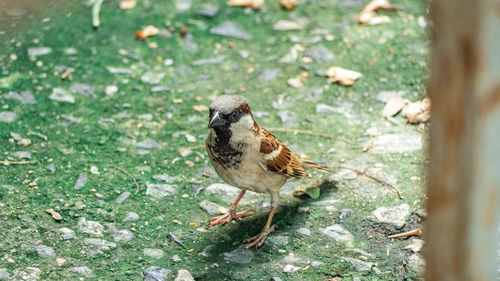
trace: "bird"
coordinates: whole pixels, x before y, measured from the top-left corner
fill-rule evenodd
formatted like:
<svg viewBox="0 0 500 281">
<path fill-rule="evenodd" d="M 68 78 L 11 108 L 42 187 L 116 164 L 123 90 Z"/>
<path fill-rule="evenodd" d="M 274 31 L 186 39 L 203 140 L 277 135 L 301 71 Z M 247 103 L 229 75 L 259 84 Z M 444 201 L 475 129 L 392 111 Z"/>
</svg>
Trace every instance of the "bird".
<svg viewBox="0 0 500 281">
<path fill-rule="evenodd" d="M 209 107 L 209 113 L 208 132 L 205 143 L 208 156 L 215 171 L 225 182 L 242 190 L 241 191 L 225 215 L 211 218 L 205 226 L 207 228 L 228 223 L 233 219 L 243 217 L 256 210 L 248 209 L 241 212 L 236 212 L 236 207 L 247 190 L 259 193 L 269 193 L 271 197 L 271 209 L 265 225 L 260 233 L 243 241 L 246 248 L 261 247 L 270 233 L 274 231 L 276 225 L 272 223 L 273 218 L 279 204 L 280 196 L 280 189 L 289 179 L 307 177 L 306 167 L 329 171 L 329 167 L 323 164 L 308 160 L 301 160 L 273 135 L 262 127 L 258 125 L 245 98 L 235 95 L 222 95 L 213 100 Z"/>
</svg>

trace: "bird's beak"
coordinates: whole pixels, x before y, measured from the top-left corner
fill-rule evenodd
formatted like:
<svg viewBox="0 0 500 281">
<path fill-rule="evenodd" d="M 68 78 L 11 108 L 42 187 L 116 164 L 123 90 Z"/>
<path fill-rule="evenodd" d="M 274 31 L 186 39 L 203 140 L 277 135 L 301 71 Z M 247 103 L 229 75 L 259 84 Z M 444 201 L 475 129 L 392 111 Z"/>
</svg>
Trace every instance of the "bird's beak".
<svg viewBox="0 0 500 281">
<path fill-rule="evenodd" d="M 219 113 L 218 111 L 215 111 L 215 113 L 209 122 L 208 127 L 208 128 L 212 128 L 216 127 L 223 126 L 225 122 L 224 121 L 224 120 L 220 118 Z"/>
</svg>

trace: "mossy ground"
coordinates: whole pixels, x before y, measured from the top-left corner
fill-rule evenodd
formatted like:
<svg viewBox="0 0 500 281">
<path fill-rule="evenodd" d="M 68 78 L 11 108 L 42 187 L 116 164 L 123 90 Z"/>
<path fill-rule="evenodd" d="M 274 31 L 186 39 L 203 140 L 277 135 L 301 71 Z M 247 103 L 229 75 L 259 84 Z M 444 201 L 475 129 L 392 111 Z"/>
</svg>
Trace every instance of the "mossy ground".
<svg viewBox="0 0 500 281">
<path fill-rule="evenodd" d="M 322 193 L 321 199 L 343 199 L 345 207 L 356 211 L 343 226 L 355 235 L 355 246 L 373 254 L 382 274 L 372 271 L 362 274 L 340 260 L 343 248 L 317 230 L 335 223 L 338 213 L 311 206 L 308 213 L 296 212 L 297 206 L 308 206 L 307 200 L 297 201 L 276 216 L 279 231 L 287 233 L 291 239 L 283 249 L 305 259 L 324 262 L 322 266 L 288 274 L 282 272 L 284 254 L 266 246 L 256 251 L 252 263 L 241 265 L 222 262 L 219 254 L 238 247 L 233 244 L 257 233 L 265 221 L 265 214 L 251 217 L 227 226 L 200 232 L 189 223 L 203 225 L 210 216 L 197 206 L 204 199 L 224 203 L 203 193 L 194 198 L 192 188 L 193 183 L 207 186 L 221 179 L 200 177 L 199 169 L 210 165 L 202 147 L 182 158 L 178 148 L 203 145 L 208 113 L 193 111 L 193 105 L 208 105 L 211 98 L 230 89 L 246 97 L 253 110 L 270 112 L 269 116 L 258 121 L 264 128 L 284 127 L 270 103 L 281 93 L 296 97 L 312 87 L 325 87 L 326 78 L 315 76 L 314 71 L 336 65 L 362 72 L 364 76 L 349 88 L 333 84 L 327 87 L 318 103 L 331 104 L 335 101 L 347 101 L 354 105 L 352 119 L 341 115 L 316 115 L 316 102 L 298 101 L 292 110 L 299 115 L 299 128 L 355 140 L 366 138 L 365 129 L 375 126 L 384 133 L 412 131 L 416 128 L 400 119 L 396 124 L 385 121 L 380 114 L 384 104 L 375 99 L 379 91 L 405 91 L 406 97 L 414 101 L 425 95 L 427 48 L 427 33 L 418 23 L 419 17 L 427 18 L 425 1 L 394 0 L 398 13 L 381 13 L 390 17 L 391 23 L 375 26 L 358 25 L 354 19 L 363 6 L 349 7 L 341 4 L 348 1 L 305 1 L 293 12 L 282 11 L 276 1 L 266 1 L 265 11 L 250 12 L 226 6 L 225 1 L 194 1 L 188 12 L 176 13 L 173 1 L 142 1 L 132 10 L 119 10 L 116 1 L 104 1 L 101 12 L 102 27 L 95 29 L 91 27 L 90 8 L 83 3 L 56 5 L 52 2 L 36 16 L 18 21 L 16 28 L 3 27 L 6 32 L 0 36 L 1 92 L 32 90 L 37 101 L 35 105 L 22 104 L 15 100 L 0 98 L 1 111 L 15 111 L 18 119 L 11 123 L 0 123 L 0 161 L 9 158 L 9 153 L 21 150 L 30 151 L 37 164 L 19 165 L 0 165 L 0 207 L 0 267 L 12 271 L 30 266 L 41 268 L 41 280 L 68 280 L 80 277 L 65 270 L 71 266 L 89 265 L 100 280 L 141 280 L 144 268 L 155 265 L 175 270 L 186 268 L 199 280 L 267 280 L 272 276 L 279 276 L 284 280 L 326 280 L 331 277 L 343 277 L 346 281 L 358 276 L 370 280 L 419 279 L 403 266 L 405 255 L 401 249 L 408 242 L 384 239 L 391 230 L 370 221 L 367 216 L 377 207 L 409 203 L 416 212 L 423 204 L 423 152 L 391 153 L 363 152 L 361 146 L 316 136 L 278 132 L 273 133 L 297 152 L 336 166 L 366 154 L 376 163 L 383 163 L 382 174 L 391 175 L 404 194 L 402 201 L 385 187 L 362 177 L 340 183 L 338 187 Z M 310 38 L 312 29 L 328 29 L 334 40 L 327 41 L 322 34 L 321 43 L 336 55 L 333 63 L 301 63 L 300 55 L 297 64 L 283 64 L 263 59 L 272 55 L 284 56 L 293 45 L 288 36 Z M 92 257 L 81 239 L 88 236 L 78 233 L 78 217 L 116 224 L 119 229 L 126 228 L 134 230 L 135 238 Z M 153 201 L 145 193 L 145 183 L 154 181 L 151 175 L 164 173 L 178 177 L 176 195 Z M 75 104 L 55 102 L 48 98 L 54 87 L 66 89 L 76 82 L 94 85 L 97 99 L 77 95 Z M 225 20 L 232 20 L 253 36 L 250 42 L 209 34 L 208 29 Z M 309 18 L 310 22 L 305 30 L 283 32 L 272 30 L 277 19 L 288 19 L 292 16 Z M 163 148 L 144 155 L 136 154 L 136 147 L 117 141 L 122 136 L 137 141 L 152 138 L 163 144 Z M 173 28 L 173 36 L 169 38 L 158 36 L 142 41 L 134 40 L 134 31 L 151 24 L 163 28 Z M 161 84 L 172 88 L 171 92 L 151 93 L 151 86 L 140 81 L 140 76 L 147 71 L 167 73 Z M 53 247 L 57 256 L 69 260 L 61 269 L 53 260 L 39 257 L 32 246 L 40 244 Z M 41 133 L 49 139 L 29 136 L 33 143 L 25 148 L 9 141 L 11 131 L 26 137 L 30 131 Z M 219 12 L 213 20 L 191 13 L 206 2 L 219 5 Z M 306 86 L 298 89 L 287 86 L 286 80 L 303 72 L 303 65 L 309 66 Z M 185 25 L 199 47 L 196 52 L 185 51 L 183 38 L 177 32 Z M 213 57 L 219 54 L 229 56 L 221 65 L 191 66 L 193 60 Z M 280 66 L 282 73 L 270 83 L 258 80 L 259 71 Z M 31 59 L 27 55 L 27 48 L 37 46 L 52 47 L 50 54 Z M 61 241 L 58 231 L 62 226 L 76 230 L 79 240 Z M 157 260 L 143 256 L 143 248 L 162 248 L 167 256 Z M 180 238 L 191 253 L 166 239 L 168 232 L 180 229 Z M 71 79 L 62 80 L 54 67 L 61 65 L 74 67 Z M 107 66 L 134 68 L 133 75 L 108 73 Z M 122 222 L 125 213 L 132 209 L 142 217 L 137 223 Z M 132 116 L 109 123 L 98 122 L 102 118 L 112 118 L 125 109 Z M 60 224 L 43 211 L 54 207 L 65 218 Z M 88 181 L 82 189 L 75 190 L 74 185 L 79 173 L 86 173 Z M 113 166 L 129 170 L 141 185 L 136 195 L 133 180 Z M 113 202 L 124 191 L 132 191 L 132 196 L 119 206 Z M 81 122 L 68 126 L 63 125 L 65 115 L 81 118 Z M 306 237 L 294 232 L 298 227 L 308 227 L 314 234 Z M 110 96 L 104 93 L 106 85 L 118 85 L 119 92 Z M 205 247 L 214 244 L 211 259 L 199 256 Z M 70 56 L 63 54 L 67 47 L 74 47 L 79 53 Z M 237 52 L 244 49 L 251 52 L 249 59 L 242 59 Z M 99 167 L 100 176 L 89 173 L 90 164 Z M 105 195 L 105 204 L 100 207 L 95 192 Z M 153 120 L 141 120 L 136 116 L 151 112 Z M 186 141 L 185 132 L 197 137 L 195 144 Z M 194 81 L 202 73 L 212 76 L 211 80 Z M 178 254 L 183 261 L 176 265 L 169 257 Z M 421 223 L 416 219 L 407 223 L 406 230 Z M 54 162 L 56 171 L 52 174 L 44 167 Z M 172 58 L 174 65 L 166 66 L 160 61 Z M 60 149 L 74 149 L 74 154 L 63 154 Z M 138 166 L 149 166 L 151 171 L 137 171 Z M 37 178 L 37 189 L 27 186 Z M 13 185 L 15 190 L 10 191 L 2 185 Z M 182 65 L 190 66 L 192 71 L 184 71 Z M 157 43 L 157 48 L 148 47 L 151 42 Z M 317 44 L 301 43 L 306 48 Z M 194 114 L 199 118 L 187 122 Z M 104 215 L 102 209 L 115 215 Z M 103 238 L 113 241 L 108 233 Z M 193 161 L 191 168 L 184 161 Z"/>
</svg>

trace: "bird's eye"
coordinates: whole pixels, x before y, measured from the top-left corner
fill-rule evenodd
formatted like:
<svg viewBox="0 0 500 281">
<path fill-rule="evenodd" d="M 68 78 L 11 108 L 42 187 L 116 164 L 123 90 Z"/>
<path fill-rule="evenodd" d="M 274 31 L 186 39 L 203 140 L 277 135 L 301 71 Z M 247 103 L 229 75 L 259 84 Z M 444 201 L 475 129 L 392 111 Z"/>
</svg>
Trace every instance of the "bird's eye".
<svg viewBox="0 0 500 281">
<path fill-rule="evenodd" d="M 238 112 L 234 111 L 236 112 L 232 112 L 231 114 L 231 118 L 234 122 L 236 120 L 238 116 Z"/>
</svg>

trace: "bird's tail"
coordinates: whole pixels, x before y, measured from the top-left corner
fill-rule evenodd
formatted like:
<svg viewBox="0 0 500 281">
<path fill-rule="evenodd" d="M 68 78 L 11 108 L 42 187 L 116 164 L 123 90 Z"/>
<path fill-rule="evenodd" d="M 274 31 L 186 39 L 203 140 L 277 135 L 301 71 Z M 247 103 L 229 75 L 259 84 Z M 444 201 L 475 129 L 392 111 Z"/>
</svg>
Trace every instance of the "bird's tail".
<svg viewBox="0 0 500 281">
<path fill-rule="evenodd" d="M 303 167 L 307 169 L 310 168 L 314 169 L 331 173 L 335 173 L 337 171 L 335 171 L 336 169 L 327 165 L 321 164 L 321 163 L 309 160 L 301 160 L 301 163 Z"/>
<path fill-rule="evenodd" d="M 300 160 L 302 167 L 306 168 L 312 168 L 317 170 L 324 171 L 330 173 L 334 173 L 338 170 L 341 169 L 345 169 L 350 170 L 356 173 L 356 174 L 360 174 L 372 179 L 382 184 L 387 186 L 396 192 L 396 193 L 401 200 L 402 196 L 400 191 L 393 185 L 383 180 L 369 174 L 363 171 L 353 168 L 342 166 L 333 167 L 319 163 L 314 161 L 306 160 Z"/>
</svg>

